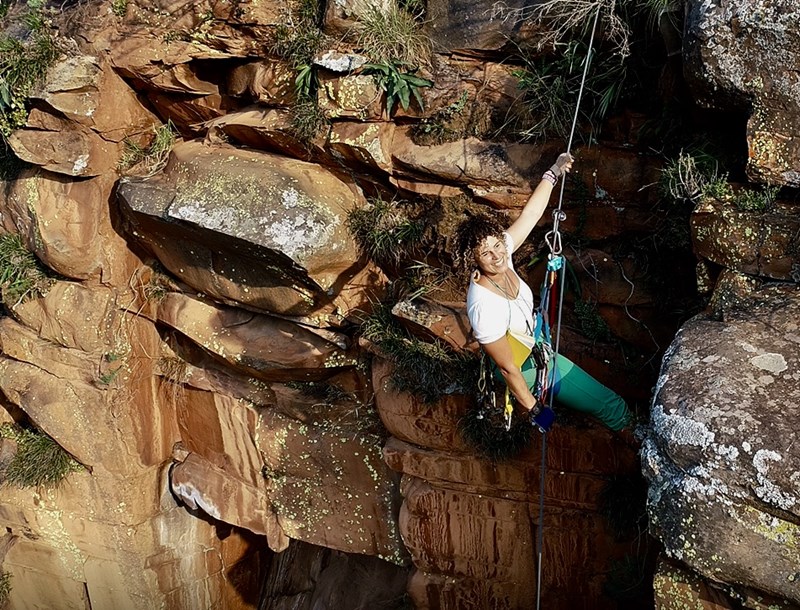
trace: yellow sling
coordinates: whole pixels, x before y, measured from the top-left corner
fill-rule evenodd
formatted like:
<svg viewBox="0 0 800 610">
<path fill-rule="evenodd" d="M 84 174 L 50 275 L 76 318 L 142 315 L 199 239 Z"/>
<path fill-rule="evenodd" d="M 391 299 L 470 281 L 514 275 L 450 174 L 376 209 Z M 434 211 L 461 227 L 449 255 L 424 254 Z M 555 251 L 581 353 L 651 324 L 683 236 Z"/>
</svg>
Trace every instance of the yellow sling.
<svg viewBox="0 0 800 610">
<path fill-rule="evenodd" d="M 534 337 L 509 330 L 505 333 L 511 348 L 513 361 L 517 368 L 521 368 L 523 364 L 530 355 L 535 343 Z M 513 411 L 513 405 L 511 399 L 511 393 L 506 385 L 505 398 L 505 406 L 504 413 L 506 421 L 506 426 L 509 430 Z"/>
</svg>

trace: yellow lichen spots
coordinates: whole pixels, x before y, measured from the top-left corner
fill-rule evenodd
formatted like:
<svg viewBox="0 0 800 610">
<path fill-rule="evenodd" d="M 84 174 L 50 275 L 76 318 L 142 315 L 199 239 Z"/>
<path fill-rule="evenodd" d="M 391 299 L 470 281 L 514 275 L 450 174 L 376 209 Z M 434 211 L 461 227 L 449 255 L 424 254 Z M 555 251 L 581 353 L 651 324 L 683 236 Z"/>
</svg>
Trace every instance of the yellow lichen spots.
<svg viewBox="0 0 800 610">
<path fill-rule="evenodd" d="M 748 509 L 748 511 L 754 511 L 756 519 L 753 529 L 759 534 L 770 540 L 779 544 L 785 551 L 790 552 L 798 559 L 798 563 L 800 563 L 800 555 L 798 545 L 800 538 L 800 526 L 765 513 L 760 512 L 753 509 Z"/>
<path fill-rule="evenodd" d="M 746 86 L 753 90 L 761 91 L 764 87 L 764 83 L 763 79 L 761 75 L 757 75 L 750 80 L 746 82 Z"/>
<path fill-rule="evenodd" d="M 326 368 L 332 368 L 350 366 L 355 366 L 357 362 L 355 358 L 346 356 L 344 353 L 336 351 L 329 355 L 326 359 L 323 365 Z"/>
<path fill-rule="evenodd" d="M 84 580 L 83 568 L 86 558 L 74 542 L 64 524 L 64 511 L 55 508 L 55 503 L 52 504 L 53 508 L 49 508 L 47 500 L 38 494 L 34 494 L 34 510 L 37 518 L 38 532 L 42 539 L 46 540 L 57 553 L 60 561 L 71 577 L 80 582 Z"/>
</svg>

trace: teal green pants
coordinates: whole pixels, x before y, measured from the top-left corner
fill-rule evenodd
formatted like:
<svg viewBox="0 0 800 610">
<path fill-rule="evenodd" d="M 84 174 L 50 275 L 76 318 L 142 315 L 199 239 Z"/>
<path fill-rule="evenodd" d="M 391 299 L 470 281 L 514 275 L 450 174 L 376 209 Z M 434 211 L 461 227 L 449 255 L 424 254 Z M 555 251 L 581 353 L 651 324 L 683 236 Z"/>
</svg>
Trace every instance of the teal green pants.
<svg viewBox="0 0 800 610">
<path fill-rule="evenodd" d="M 563 355 L 559 355 L 555 358 L 555 370 L 553 370 L 553 361 L 550 362 L 549 384 L 555 398 L 560 405 L 591 415 L 612 430 L 617 431 L 629 425 L 632 419 L 630 410 L 624 400 L 616 393 L 599 382 Z M 535 394 L 537 371 L 532 358 L 528 358 L 520 368 L 530 390 Z"/>
</svg>

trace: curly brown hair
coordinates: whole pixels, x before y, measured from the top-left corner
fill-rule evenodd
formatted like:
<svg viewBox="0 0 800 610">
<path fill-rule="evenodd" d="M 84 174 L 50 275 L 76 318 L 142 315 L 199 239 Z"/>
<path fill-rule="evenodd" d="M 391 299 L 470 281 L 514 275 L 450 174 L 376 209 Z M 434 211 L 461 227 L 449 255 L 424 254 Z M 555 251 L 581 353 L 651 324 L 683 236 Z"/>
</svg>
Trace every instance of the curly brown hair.
<svg viewBox="0 0 800 610">
<path fill-rule="evenodd" d="M 487 237 L 495 237 L 503 242 L 503 232 L 507 229 L 496 216 L 483 213 L 470 215 L 456 226 L 451 238 L 451 251 L 456 272 L 466 281 L 474 268 L 475 264 L 474 251 Z"/>
</svg>

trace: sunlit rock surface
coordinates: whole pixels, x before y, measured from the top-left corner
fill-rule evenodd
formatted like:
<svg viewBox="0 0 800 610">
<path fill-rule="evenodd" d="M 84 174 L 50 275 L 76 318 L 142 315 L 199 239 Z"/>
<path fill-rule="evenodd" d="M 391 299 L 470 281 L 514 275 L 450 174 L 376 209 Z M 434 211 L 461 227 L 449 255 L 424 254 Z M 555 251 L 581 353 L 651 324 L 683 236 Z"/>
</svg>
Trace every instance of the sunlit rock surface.
<svg viewBox="0 0 800 610">
<path fill-rule="evenodd" d="M 651 413 L 651 430 L 642 452 L 643 468 L 650 481 L 648 504 L 651 526 L 669 554 L 714 581 L 758 589 L 797 603 L 800 597 L 796 581 L 800 555 L 797 547 L 800 492 L 797 433 L 790 414 L 800 400 L 800 375 L 797 370 L 800 359 L 800 295 L 795 287 L 779 286 L 759 290 L 738 309 L 728 311 L 723 322 L 700 315 L 684 325 L 665 357 Z"/>
<path fill-rule="evenodd" d="M 337 310 L 337 296 L 365 266 L 344 224 L 347 210 L 362 205 L 363 195 L 322 167 L 284 157 L 229 147 L 213 147 L 194 142 L 176 146 L 164 173 L 147 179 L 130 179 L 121 183 L 118 191 L 127 211 L 133 233 L 152 249 L 163 265 L 178 277 L 204 294 L 271 312 L 295 315 L 343 315 L 349 312 Z"/>
</svg>

